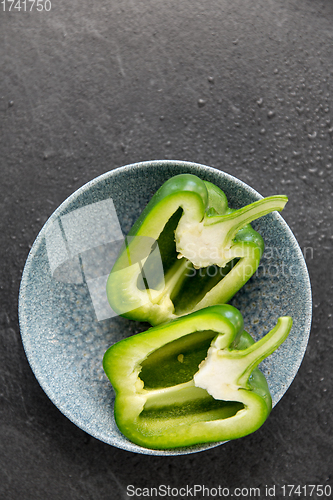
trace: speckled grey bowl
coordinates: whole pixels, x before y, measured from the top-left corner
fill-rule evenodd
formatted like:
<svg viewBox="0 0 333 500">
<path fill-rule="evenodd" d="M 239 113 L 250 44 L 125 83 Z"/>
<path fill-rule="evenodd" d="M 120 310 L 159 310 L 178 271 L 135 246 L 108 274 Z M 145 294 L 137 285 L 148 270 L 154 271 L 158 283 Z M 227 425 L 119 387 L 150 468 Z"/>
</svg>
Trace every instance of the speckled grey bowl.
<svg viewBox="0 0 333 500">
<path fill-rule="evenodd" d="M 102 368 L 103 355 L 109 346 L 120 339 L 146 329 L 148 325 L 113 316 L 97 295 L 109 270 L 111 263 L 105 259 L 104 249 L 110 244 L 115 254 L 119 240 L 129 229 L 156 190 L 171 176 L 181 173 L 192 173 L 217 185 L 225 191 L 231 207 L 239 208 L 262 197 L 257 192 L 239 180 L 218 170 L 202 165 L 178 161 L 152 161 L 134 164 L 111 171 L 93 180 L 72 194 L 53 214 L 46 223 L 37 238 L 28 257 L 22 277 L 19 300 L 19 316 L 22 339 L 27 357 L 38 381 L 53 403 L 76 425 L 98 439 L 117 447 L 139 453 L 158 455 L 180 455 L 204 450 L 222 443 L 165 451 L 148 450 L 131 443 L 119 432 L 113 417 L 114 392 Z M 231 301 L 243 314 L 246 329 L 257 339 L 270 330 L 280 315 L 292 315 L 294 322 L 291 333 L 283 345 L 260 366 L 267 377 L 274 405 L 279 401 L 295 377 L 304 355 L 310 330 L 312 309 L 310 283 L 303 255 L 294 236 L 280 215 L 275 212 L 255 221 L 252 226 L 264 236 L 266 248 L 259 270 Z"/>
</svg>

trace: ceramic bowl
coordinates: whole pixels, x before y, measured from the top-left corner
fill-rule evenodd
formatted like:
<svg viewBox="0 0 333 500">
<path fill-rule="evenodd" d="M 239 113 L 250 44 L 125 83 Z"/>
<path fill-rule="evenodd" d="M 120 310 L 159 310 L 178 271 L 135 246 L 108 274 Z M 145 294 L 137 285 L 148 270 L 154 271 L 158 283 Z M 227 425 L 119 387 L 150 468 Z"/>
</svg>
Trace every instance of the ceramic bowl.
<svg viewBox="0 0 333 500">
<path fill-rule="evenodd" d="M 117 253 L 121 241 L 154 193 L 168 178 L 181 173 L 192 173 L 219 186 L 226 193 L 230 207 L 239 208 L 261 198 L 255 190 L 239 180 L 221 171 L 199 164 L 170 160 L 137 163 L 116 169 L 99 176 L 76 191 L 54 212 L 42 229 L 32 247 L 23 272 L 19 298 L 19 316 L 22 340 L 28 360 L 37 379 L 48 396 L 64 415 L 84 431 L 106 443 L 132 452 L 156 455 L 176 455 L 196 452 L 216 446 L 220 443 L 163 451 L 145 449 L 130 442 L 118 430 L 113 417 L 114 392 L 102 368 L 103 355 L 109 346 L 123 338 L 147 329 L 149 325 L 132 321 L 116 316 L 109 307 L 105 295 L 105 281 Z M 267 247 L 258 271 L 236 295 L 231 303 L 241 310 L 246 328 L 257 340 L 275 325 L 278 316 L 291 315 L 294 322 L 291 333 L 283 345 L 259 366 L 267 378 L 274 406 L 284 394 L 298 371 L 307 345 L 311 320 L 311 289 L 307 270 L 301 249 L 291 231 L 280 215 L 275 212 L 254 222 L 253 227 L 261 233 Z"/>
</svg>

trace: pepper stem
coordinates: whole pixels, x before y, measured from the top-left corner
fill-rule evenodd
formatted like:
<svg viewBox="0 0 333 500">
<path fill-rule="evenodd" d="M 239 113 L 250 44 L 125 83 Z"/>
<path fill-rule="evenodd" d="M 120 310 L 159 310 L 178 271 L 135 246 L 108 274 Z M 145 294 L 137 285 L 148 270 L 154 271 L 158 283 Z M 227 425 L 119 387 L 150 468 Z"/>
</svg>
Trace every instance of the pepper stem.
<svg viewBox="0 0 333 500">
<path fill-rule="evenodd" d="M 251 374 L 260 362 L 275 351 L 282 343 L 288 335 L 292 325 L 292 319 L 289 317 L 280 317 L 276 325 L 266 336 L 246 349 L 242 350 L 230 350 L 223 335 L 218 335 L 213 342 L 207 353 L 207 357 L 199 366 L 199 370 L 194 375 L 194 382 L 196 386 L 206 390 L 211 395 L 216 399 L 232 401 L 237 397 L 237 391 L 242 388 L 247 388 L 248 380 Z"/>
<path fill-rule="evenodd" d="M 252 221 L 273 211 L 283 209 L 288 200 L 286 196 L 280 195 L 261 199 L 238 210 L 231 211 L 226 215 L 207 216 L 201 221 L 195 224 L 189 220 L 186 214 L 181 218 L 175 232 L 176 249 L 180 257 L 185 257 L 197 268 L 207 267 L 214 264 L 223 267 L 233 258 L 230 255 L 230 250 L 233 246 L 235 237 L 237 232 Z"/>
<path fill-rule="evenodd" d="M 234 211 L 229 214 L 210 217 L 206 218 L 204 225 L 209 226 L 217 224 L 223 225 L 224 245 L 227 248 L 231 243 L 238 231 L 247 224 L 273 211 L 282 211 L 288 200 L 287 196 L 281 195 L 277 195 L 264 198 L 248 205 L 240 209 Z"/>
<path fill-rule="evenodd" d="M 261 339 L 246 349 L 241 351 L 232 351 L 232 359 L 236 358 L 242 361 L 243 371 L 241 376 L 239 377 L 238 382 L 241 386 L 245 386 L 253 370 L 267 357 L 271 354 L 282 344 L 289 334 L 293 322 L 291 316 L 279 317 L 275 327 Z"/>
</svg>

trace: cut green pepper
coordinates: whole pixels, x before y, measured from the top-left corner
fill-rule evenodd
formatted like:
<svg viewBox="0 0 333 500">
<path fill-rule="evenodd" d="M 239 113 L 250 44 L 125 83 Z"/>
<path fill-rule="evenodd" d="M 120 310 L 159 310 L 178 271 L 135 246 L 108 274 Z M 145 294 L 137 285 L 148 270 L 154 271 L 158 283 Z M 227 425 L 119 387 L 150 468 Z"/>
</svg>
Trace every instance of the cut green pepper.
<svg viewBox="0 0 333 500">
<path fill-rule="evenodd" d="M 140 321 L 147 321 L 154 325 L 159 324 L 211 305 L 227 303 L 257 270 L 264 248 L 263 238 L 251 227 L 250 222 L 274 210 L 282 210 L 287 201 L 287 196 L 273 196 L 262 199 L 238 210 L 229 209 L 226 195 L 218 187 L 191 174 L 182 174 L 171 178 L 157 191 L 130 231 L 107 281 L 107 296 L 112 309 L 121 316 Z"/>
<path fill-rule="evenodd" d="M 125 339 L 111 346 L 105 354 L 103 362 L 104 369 L 114 388 L 116 395 L 114 409 L 115 420 L 121 432 L 134 443 L 152 449 L 166 449 L 235 439 L 253 432 L 263 424 L 270 412 L 272 403 L 266 379 L 257 367 L 260 362 L 278 348 L 288 335 L 292 325 L 291 317 L 280 317 L 275 327 L 264 337 L 255 343 L 250 335 L 243 330 L 243 320 L 239 311 L 229 304 L 209 307 Z"/>
</svg>

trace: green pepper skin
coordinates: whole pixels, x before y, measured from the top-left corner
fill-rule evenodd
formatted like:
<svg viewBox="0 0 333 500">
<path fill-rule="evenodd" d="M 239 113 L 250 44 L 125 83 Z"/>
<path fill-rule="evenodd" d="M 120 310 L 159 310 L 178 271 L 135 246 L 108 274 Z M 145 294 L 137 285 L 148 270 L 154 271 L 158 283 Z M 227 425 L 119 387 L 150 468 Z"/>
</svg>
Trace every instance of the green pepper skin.
<svg viewBox="0 0 333 500">
<path fill-rule="evenodd" d="M 239 311 L 230 305 L 217 305 L 201 310 L 125 339 L 111 346 L 104 355 L 103 367 L 116 393 L 114 409 L 115 420 L 121 432 L 131 441 L 141 446 L 152 449 L 168 449 L 229 440 L 239 438 L 255 431 L 263 424 L 271 411 L 272 403 L 266 379 L 257 366 L 262 360 L 278 348 L 288 335 L 292 325 L 291 317 L 279 318 L 277 326 L 256 343 L 243 329 L 243 319 Z M 212 396 L 217 390 L 218 396 Z"/>
<path fill-rule="evenodd" d="M 263 239 L 250 225 L 251 221 L 274 210 L 282 210 L 287 201 L 286 196 L 274 196 L 260 200 L 239 210 L 230 210 L 225 194 L 218 187 L 191 174 L 181 174 L 166 181 L 152 198 L 130 231 L 107 281 L 107 296 L 112 309 L 119 315 L 138 321 L 147 321 L 154 326 L 212 305 L 227 303 L 250 278 L 258 268 L 264 249 Z M 202 252 L 206 252 L 208 256 L 201 257 Z M 204 238 L 201 246 L 200 238 Z"/>
</svg>

